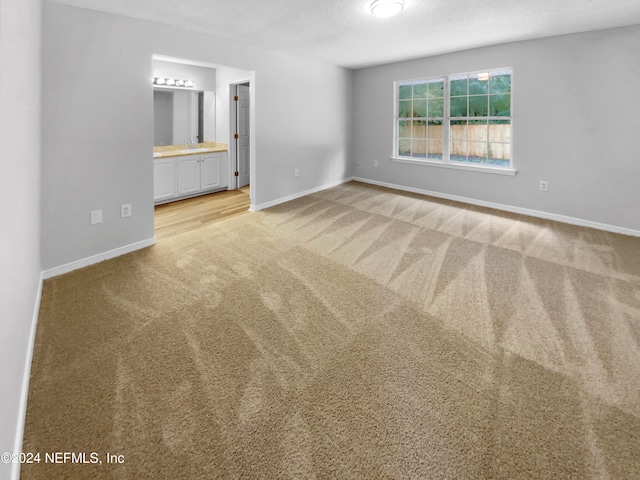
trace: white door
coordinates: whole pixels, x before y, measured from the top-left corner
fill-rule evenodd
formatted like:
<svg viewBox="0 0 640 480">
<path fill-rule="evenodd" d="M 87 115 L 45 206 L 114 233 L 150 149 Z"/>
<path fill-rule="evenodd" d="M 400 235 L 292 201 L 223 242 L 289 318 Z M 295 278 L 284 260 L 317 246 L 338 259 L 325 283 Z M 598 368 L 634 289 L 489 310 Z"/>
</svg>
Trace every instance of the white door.
<svg viewBox="0 0 640 480">
<path fill-rule="evenodd" d="M 237 172 L 238 170 L 237 185 L 238 188 L 248 185 L 250 180 L 250 87 L 238 84 L 237 89 L 238 102 L 237 100 L 237 113 L 236 117 L 237 129 L 236 131 L 238 135 L 236 152 L 237 160 Z"/>
</svg>

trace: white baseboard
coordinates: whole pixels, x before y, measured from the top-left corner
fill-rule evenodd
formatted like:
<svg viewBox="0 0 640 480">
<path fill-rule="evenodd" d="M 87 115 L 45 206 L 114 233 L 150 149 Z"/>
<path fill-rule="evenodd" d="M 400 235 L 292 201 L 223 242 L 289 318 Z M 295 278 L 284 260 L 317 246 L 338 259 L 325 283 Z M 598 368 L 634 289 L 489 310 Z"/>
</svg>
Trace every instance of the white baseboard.
<svg viewBox="0 0 640 480">
<path fill-rule="evenodd" d="M 572 217 L 541 211 L 513 206 L 479 200 L 460 196 L 447 194 L 383 182 L 357 177 L 353 177 L 352 180 L 404 191 L 426 195 L 494 209 L 550 220 L 573 225 L 587 227 L 610 232 L 633 236 L 640 237 L 640 231 L 623 227 Z"/>
<path fill-rule="evenodd" d="M 154 245 L 157 242 L 155 237 L 121 247 L 99 254 L 50 269 L 43 271 L 43 278 L 46 279 L 54 277 L 81 268 L 109 259 L 144 248 Z"/>
<path fill-rule="evenodd" d="M 249 210 L 253 212 L 268 208 L 286 202 L 321 191 L 330 188 L 346 183 L 354 179 L 350 177 L 344 179 L 317 187 L 307 190 L 285 197 L 280 198 L 275 200 L 258 205 L 251 204 Z"/>
<path fill-rule="evenodd" d="M 44 277 L 41 271 L 39 282 L 31 323 L 25 359 L 21 394 L 20 398 L 19 409 L 16 427 L 14 447 L 13 452 L 18 453 L 23 451 L 22 447 L 29 389 L 31 368 L 35 339 L 36 330 L 39 314 L 41 302 Z M 12 464 L 11 477 L 12 480 L 19 480 L 20 474 L 20 462 Z"/>
</svg>

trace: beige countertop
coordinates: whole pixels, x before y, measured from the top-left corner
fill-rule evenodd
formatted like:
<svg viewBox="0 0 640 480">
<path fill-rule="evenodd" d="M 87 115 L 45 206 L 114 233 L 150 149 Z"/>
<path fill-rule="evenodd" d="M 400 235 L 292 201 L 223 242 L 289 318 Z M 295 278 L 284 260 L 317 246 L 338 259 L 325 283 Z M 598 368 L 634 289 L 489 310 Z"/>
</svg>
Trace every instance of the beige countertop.
<svg viewBox="0 0 640 480">
<path fill-rule="evenodd" d="M 228 147 L 226 143 L 212 142 L 204 142 L 195 145 L 195 148 L 189 150 L 189 146 L 185 144 L 162 146 L 154 147 L 153 152 L 153 158 L 160 158 L 191 155 L 228 151 Z"/>
</svg>

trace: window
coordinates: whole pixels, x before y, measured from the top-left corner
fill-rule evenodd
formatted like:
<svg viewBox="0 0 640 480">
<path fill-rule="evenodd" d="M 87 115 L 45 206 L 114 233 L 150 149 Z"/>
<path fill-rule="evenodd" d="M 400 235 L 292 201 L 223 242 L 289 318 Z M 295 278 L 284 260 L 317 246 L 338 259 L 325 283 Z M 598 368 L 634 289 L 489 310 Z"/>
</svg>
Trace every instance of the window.
<svg viewBox="0 0 640 480">
<path fill-rule="evenodd" d="M 418 158 L 443 159 L 443 136 L 445 81 L 444 77 L 433 79 L 399 83 L 398 92 L 398 155 Z"/>
<path fill-rule="evenodd" d="M 396 82 L 397 113 L 394 161 L 407 161 L 411 163 L 426 163 L 467 169 L 472 168 L 506 170 L 513 172 L 511 157 L 511 73 L 510 68 L 492 71 L 461 74 L 442 77 Z"/>
</svg>

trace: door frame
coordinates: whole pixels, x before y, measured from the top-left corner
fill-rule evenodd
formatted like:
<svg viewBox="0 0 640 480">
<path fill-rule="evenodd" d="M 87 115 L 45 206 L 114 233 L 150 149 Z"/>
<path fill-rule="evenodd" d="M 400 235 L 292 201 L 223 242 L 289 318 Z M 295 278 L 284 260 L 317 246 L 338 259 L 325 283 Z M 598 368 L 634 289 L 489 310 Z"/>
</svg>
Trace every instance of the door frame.
<svg viewBox="0 0 640 480">
<path fill-rule="evenodd" d="M 250 89 L 250 114 L 253 118 L 253 83 L 249 77 L 246 79 L 235 81 L 229 84 L 229 141 L 228 145 L 229 159 L 229 175 L 228 190 L 234 190 L 238 188 L 238 178 L 233 174 L 237 169 L 237 146 L 234 134 L 237 127 L 237 106 L 234 98 L 237 93 L 237 86 L 248 84 Z M 254 122 L 250 120 L 250 142 L 251 154 L 250 175 L 250 196 L 254 199 L 254 175 L 253 154 Z"/>
</svg>

